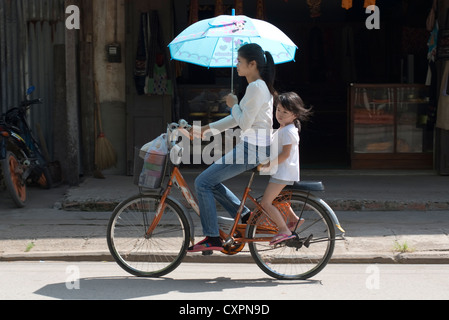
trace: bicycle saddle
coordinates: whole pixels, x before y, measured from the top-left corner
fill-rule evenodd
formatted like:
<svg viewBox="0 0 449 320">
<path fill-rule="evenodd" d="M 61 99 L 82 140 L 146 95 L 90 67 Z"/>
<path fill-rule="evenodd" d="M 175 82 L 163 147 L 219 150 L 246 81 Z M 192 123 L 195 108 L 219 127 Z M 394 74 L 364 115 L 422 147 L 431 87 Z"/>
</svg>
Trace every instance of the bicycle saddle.
<svg viewBox="0 0 449 320">
<path fill-rule="evenodd" d="M 310 191 L 324 191 L 325 189 L 323 183 L 320 181 L 299 181 L 294 183 L 294 185 L 288 186 L 286 186 L 285 190 L 291 190 Z"/>
<path fill-rule="evenodd" d="M 325 189 L 323 183 L 320 181 L 299 181 L 295 182 L 292 186 L 286 186 L 284 190 L 291 190 L 310 191 L 324 191 Z M 254 168 L 249 171 L 251 171 L 257 174 L 261 174 L 260 173 L 257 166 Z"/>
</svg>

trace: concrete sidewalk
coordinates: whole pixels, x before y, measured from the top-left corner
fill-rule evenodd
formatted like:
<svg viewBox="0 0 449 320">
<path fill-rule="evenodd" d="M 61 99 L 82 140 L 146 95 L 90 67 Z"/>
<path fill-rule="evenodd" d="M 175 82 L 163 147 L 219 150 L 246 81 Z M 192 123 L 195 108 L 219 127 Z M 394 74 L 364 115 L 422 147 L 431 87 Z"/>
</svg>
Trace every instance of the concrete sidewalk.
<svg viewBox="0 0 449 320">
<path fill-rule="evenodd" d="M 437 175 L 434 171 L 374 171 L 332 170 L 307 171 L 303 170 L 301 174 L 301 180 L 323 181 L 326 191 L 317 194 L 322 198 L 336 211 L 402 211 L 406 210 L 415 211 L 449 210 L 449 177 Z M 60 206 L 65 210 L 83 210 L 88 211 L 111 210 L 121 201 L 138 192 L 137 187 L 133 183 L 133 178 L 124 176 L 108 176 L 105 180 L 88 178 L 78 187 L 70 188 Z M 226 182 L 226 186 L 240 197 L 249 180 L 250 173 L 245 173 Z M 257 175 L 252 186 L 253 194 L 262 195 L 270 177 Z M 193 191 L 194 180 L 200 171 L 187 169 L 182 171 L 184 178 Z"/>
<path fill-rule="evenodd" d="M 318 195 L 332 206 L 346 232 L 345 240 L 337 241 L 332 263 L 449 263 L 449 177 L 439 176 L 431 171 L 322 171 L 302 171 L 302 180 L 319 180 L 324 182 L 326 191 Z M 41 260 L 87 261 L 111 261 L 106 242 L 106 228 L 111 212 L 117 203 L 137 193 L 137 187 L 132 184 L 132 178 L 124 176 L 108 176 L 103 180 L 88 178 L 78 187 L 61 186 L 52 190 L 30 189 L 27 208 L 15 209 L 9 199 L 2 199 L 0 206 L 0 261 Z M 242 253 L 234 256 L 228 256 L 218 253 L 208 257 L 197 254 L 189 254 L 185 261 L 218 262 L 252 262 L 246 247 Z M 249 177 L 249 173 L 226 182 L 228 187 L 240 197 Z M 262 194 L 267 182 L 267 177 L 257 176 L 252 189 L 255 195 Z M 184 169 L 183 174 L 191 187 L 198 171 Z M 197 240 L 201 239 L 201 227 L 198 219 L 194 218 Z"/>
</svg>

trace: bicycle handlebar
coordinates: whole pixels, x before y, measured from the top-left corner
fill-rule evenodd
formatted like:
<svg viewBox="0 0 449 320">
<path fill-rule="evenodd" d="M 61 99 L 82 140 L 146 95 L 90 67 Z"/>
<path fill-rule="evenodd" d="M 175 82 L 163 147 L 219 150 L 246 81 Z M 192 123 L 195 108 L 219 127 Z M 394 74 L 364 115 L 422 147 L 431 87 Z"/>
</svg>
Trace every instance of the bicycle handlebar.
<svg viewBox="0 0 449 320">
<path fill-rule="evenodd" d="M 167 129 L 167 133 L 166 137 L 167 145 L 170 155 L 172 161 L 174 165 L 179 165 L 182 159 L 184 148 L 177 144 L 180 133 L 187 137 L 191 140 L 193 140 L 193 136 L 190 133 L 192 126 L 188 124 L 187 120 L 181 119 L 178 123 L 174 122 L 170 124 L 168 124 Z"/>
<path fill-rule="evenodd" d="M 41 104 L 43 103 L 43 99 L 39 98 L 38 99 L 30 100 L 28 100 L 21 102 L 20 106 L 25 107 L 30 106 L 36 104 Z"/>
<path fill-rule="evenodd" d="M 174 146 L 176 143 L 178 139 L 179 135 L 180 132 L 185 135 L 189 137 L 190 140 L 193 140 L 193 136 L 190 134 L 190 130 L 193 128 L 191 124 L 190 126 L 187 121 L 183 119 L 180 119 L 178 123 L 174 122 L 168 125 L 167 128 L 167 143 L 170 148 Z"/>
</svg>

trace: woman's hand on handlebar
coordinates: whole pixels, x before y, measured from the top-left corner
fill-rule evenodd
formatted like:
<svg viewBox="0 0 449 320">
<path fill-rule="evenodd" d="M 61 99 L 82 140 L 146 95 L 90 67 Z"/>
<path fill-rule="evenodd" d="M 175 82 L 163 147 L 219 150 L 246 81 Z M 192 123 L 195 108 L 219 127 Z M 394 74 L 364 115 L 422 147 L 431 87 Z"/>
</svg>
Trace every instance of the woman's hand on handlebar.
<svg viewBox="0 0 449 320">
<path fill-rule="evenodd" d="M 183 136 L 187 137 L 191 140 L 192 140 L 192 136 L 191 131 L 193 129 L 186 130 L 188 129 L 182 128 L 177 128 L 178 132 L 182 134 Z"/>
<path fill-rule="evenodd" d="M 206 126 L 202 126 L 201 129 L 201 136 L 200 138 L 202 139 L 206 133 L 210 130 L 210 126 L 208 125 L 204 125 Z"/>
<path fill-rule="evenodd" d="M 205 133 L 210 129 L 209 125 L 204 125 L 206 126 L 197 127 L 199 126 L 192 126 L 187 130 L 183 128 L 180 128 L 178 129 L 184 136 L 189 137 L 190 140 L 196 139 L 197 138 L 202 139 Z"/>
</svg>

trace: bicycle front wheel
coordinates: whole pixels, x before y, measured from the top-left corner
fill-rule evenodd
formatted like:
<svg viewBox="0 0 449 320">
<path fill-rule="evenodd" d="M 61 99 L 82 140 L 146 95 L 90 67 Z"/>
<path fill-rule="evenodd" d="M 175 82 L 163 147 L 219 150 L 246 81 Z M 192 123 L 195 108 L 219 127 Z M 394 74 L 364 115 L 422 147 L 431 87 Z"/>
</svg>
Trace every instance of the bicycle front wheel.
<svg viewBox="0 0 449 320">
<path fill-rule="evenodd" d="M 26 182 L 22 177 L 24 169 L 20 162 L 17 158 L 15 154 L 7 150 L 5 159 L 1 161 L 1 167 L 5 185 L 12 199 L 16 206 L 20 208 L 25 207 L 27 198 L 27 187 Z"/>
<path fill-rule="evenodd" d="M 190 230 L 188 221 L 184 213 L 178 205 L 169 199 L 165 200 L 162 210 L 158 216 L 157 214 L 160 203 L 160 195 L 137 195 L 119 204 L 113 213 L 110 219 L 107 232 L 107 240 L 110 253 L 121 267 L 128 272 L 136 276 L 147 277 L 159 277 L 167 274 L 177 267 L 185 256 L 190 237 Z"/>
<path fill-rule="evenodd" d="M 297 216 L 302 219 L 300 224 L 296 230 L 297 238 L 285 241 L 279 245 L 271 246 L 267 241 L 263 242 L 251 242 L 249 246 L 252 257 L 260 268 L 266 273 L 274 278 L 286 280 L 302 280 L 307 279 L 315 275 L 324 268 L 332 256 L 335 244 L 335 229 L 327 212 L 319 203 L 302 194 L 292 194 L 290 207 Z M 248 230 L 248 237 L 254 239 L 271 236 L 277 233 L 277 227 L 269 220 L 265 214 L 259 212 L 259 216 L 254 219 Z"/>
</svg>

